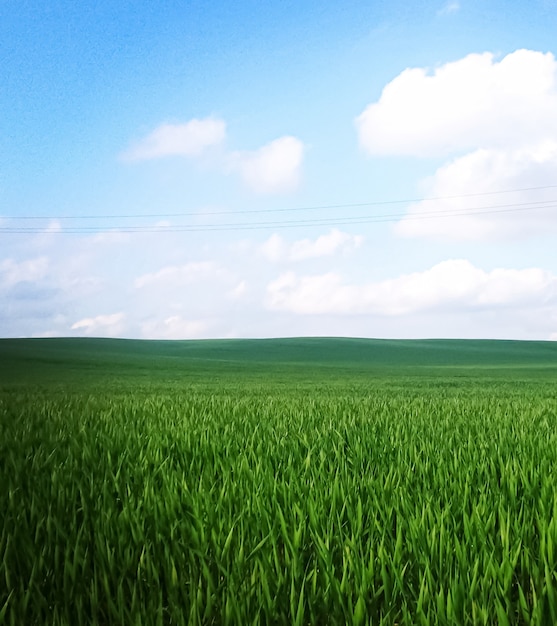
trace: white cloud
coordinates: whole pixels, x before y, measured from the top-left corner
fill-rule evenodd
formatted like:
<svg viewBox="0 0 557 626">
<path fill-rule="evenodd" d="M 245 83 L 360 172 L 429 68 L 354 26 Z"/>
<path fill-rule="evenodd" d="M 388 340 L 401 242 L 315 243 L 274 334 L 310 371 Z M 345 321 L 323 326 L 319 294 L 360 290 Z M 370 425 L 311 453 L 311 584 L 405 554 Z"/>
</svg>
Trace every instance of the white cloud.
<svg viewBox="0 0 557 626">
<path fill-rule="evenodd" d="M 62 231 L 62 227 L 60 221 L 58 220 L 54 219 L 50 220 L 48 225 L 45 230 L 45 233 L 58 233 Z"/>
<path fill-rule="evenodd" d="M 231 170 L 239 172 L 244 181 L 253 191 L 263 194 L 282 193 L 292 191 L 298 187 L 300 181 L 304 149 L 303 143 L 294 136 L 285 136 L 274 140 L 254 152 L 237 152 L 230 155 L 229 163 Z"/>
<path fill-rule="evenodd" d="M 539 204 L 555 195 L 548 187 L 555 184 L 554 175 L 557 165 L 557 62 L 552 54 L 522 49 L 496 60 L 492 53 L 472 54 L 457 61 L 445 64 L 431 72 L 424 68 L 407 69 L 385 87 L 378 102 L 370 104 L 356 120 L 361 145 L 371 154 L 397 154 L 427 157 L 453 155 L 453 160 L 445 163 L 423 185 L 426 197 L 444 200 L 428 200 L 410 205 L 407 215 L 395 228 L 397 235 L 476 240 L 524 237 L 557 230 L 557 216 L 554 206 Z M 493 192 L 524 190 L 513 193 L 497 194 Z"/>
<path fill-rule="evenodd" d="M 557 231 L 557 202 L 555 198 L 555 188 L 531 189 L 555 183 L 554 175 L 557 170 L 557 141 L 547 141 L 535 147 L 509 150 L 480 149 L 453 160 L 440 167 L 426 184 L 427 194 L 430 198 L 444 198 L 440 200 L 426 200 L 410 205 L 406 216 L 394 228 L 398 235 L 409 237 L 428 237 L 466 240 L 516 238 Z M 493 190 L 519 190 L 503 194 L 492 194 Z M 471 192 L 484 195 L 470 196 Z"/>
<path fill-rule="evenodd" d="M 300 182 L 304 149 L 303 143 L 295 136 L 282 136 L 253 151 L 226 152 L 219 154 L 222 160 L 216 159 L 213 165 L 238 173 L 249 188 L 257 193 L 264 194 L 283 193 L 292 191 L 297 188 Z M 183 124 L 162 124 L 145 137 L 134 144 L 127 150 L 122 153 L 121 158 L 127 161 L 151 160 L 169 156 L 181 156 L 192 157 L 199 156 L 209 148 L 222 144 L 226 137 L 226 123 L 220 119 L 210 117 L 202 119 L 193 119 Z"/>
<path fill-rule="evenodd" d="M 236 300 L 242 298 L 246 294 L 248 290 L 248 285 L 246 280 L 242 280 L 233 288 L 228 292 L 228 295 L 231 299 Z"/>
<path fill-rule="evenodd" d="M 369 154 L 396 154 L 422 156 L 437 156 L 479 148 L 513 148 L 537 144 L 548 139 L 557 139 L 557 62 L 552 54 L 528 50 L 518 50 L 496 61 L 492 53 L 471 54 L 459 60 L 438 67 L 432 72 L 425 68 L 408 68 L 386 85 L 378 102 L 370 104 L 356 120 L 356 124 L 361 145 Z"/>
<path fill-rule="evenodd" d="M 144 274 L 135 280 L 135 287 L 139 289 L 147 286 L 165 284 L 174 284 L 172 285 L 186 284 L 200 280 L 206 279 L 208 276 L 217 274 L 220 270 L 215 263 L 207 261 L 208 262 L 192 262 L 179 266 L 168 266 L 156 272 Z"/>
<path fill-rule="evenodd" d="M 141 325 L 141 330 L 143 338 L 150 339 L 192 339 L 205 337 L 208 329 L 210 328 L 210 324 L 203 320 L 188 320 L 184 319 L 180 316 L 176 315 L 167 318 L 161 321 L 157 320 L 152 320 Z"/>
<path fill-rule="evenodd" d="M 449 309 L 453 310 L 490 309 L 503 307 L 538 306 L 554 302 L 557 295 L 557 277 L 539 268 L 519 269 L 497 269 L 487 272 L 474 266 L 466 260 L 449 260 L 440 263 L 425 271 L 404 275 L 394 279 L 360 285 L 343 284 L 342 277 L 337 273 L 298 277 L 294 272 L 285 273 L 267 286 L 267 306 L 271 309 L 309 315 L 331 314 L 335 315 L 370 314 L 389 316 L 405 315 L 425 311 Z"/>
<path fill-rule="evenodd" d="M 287 257 L 288 255 L 288 246 L 284 239 L 278 234 L 274 233 L 262 244 L 259 247 L 260 254 L 270 261 L 276 262 Z"/>
<path fill-rule="evenodd" d="M 337 229 L 332 229 L 328 234 L 320 236 L 316 240 L 304 239 L 293 243 L 290 252 L 290 258 L 295 261 L 310 258 L 329 256 L 341 251 L 345 251 L 359 247 L 363 241 L 363 237 L 348 234 Z"/>
<path fill-rule="evenodd" d="M 17 262 L 12 259 L 6 259 L 0 262 L 0 287 L 9 288 L 21 282 L 35 282 L 44 278 L 47 273 L 49 265 L 49 261 L 47 257 L 40 257 L 24 261 Z"/>
<path fill-rule="evenodd" d="M 268 238 L 259 248 L 259 252 L 269 260 L 275 262 L 283 260 L 297 261 L 333 255 L 340 252 L 345 253 L 358 247 L 363 243 L 363 236 L 352 235 L 335 228 L 327 234 L 320 236 L 314 240 L 308 238 L 288 244 L 281 236 L 275 233 Z"/>
<path fill-rule="evenodd" d="M 120 336 L 124 329 L 124 322 L 126 315 L 122 312 L 106 315 L 99 315 L 95 317 L 82 319 L 72 325 L 70 330 L 75 330 L 82 331 L 85 335 L 108 336 Z"/>
<path fill-rule="evenodd" d="M 162 124 L 141 140 L 124 152 L 122 156 L 125 160 L 135 161 L 155 159 L 168 156 L 185 156 L 190 157 L 199 155 L 208 148 L 222 143 L 226 135 L 226 123 L 222 120 L 210 117 L 203 119 L 193 119 L 183 124 Z"/>
<path fill-rule="evenodd" d="M 460 3 L 456 0 L 450 0 L 438 11 L 438 15 L 449 15 L 457 12 L 461 9 Z"/>
</svg>

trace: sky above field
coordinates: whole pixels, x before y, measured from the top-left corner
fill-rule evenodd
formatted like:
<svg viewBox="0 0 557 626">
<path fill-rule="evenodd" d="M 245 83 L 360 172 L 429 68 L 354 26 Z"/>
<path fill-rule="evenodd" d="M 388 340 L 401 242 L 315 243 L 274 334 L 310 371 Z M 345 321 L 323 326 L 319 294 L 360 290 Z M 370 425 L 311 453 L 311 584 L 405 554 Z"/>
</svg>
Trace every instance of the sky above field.
<svg viewBox="0 0 557 626">
<path fill-rule="evenodd" d="M 219 337 L 332 336 L 557 339 L 557 0 L 342 1 L 132 1 L 2 0 L 0 10 L 0 336 L 104 336 L 173 339 Z"/>
</svg>

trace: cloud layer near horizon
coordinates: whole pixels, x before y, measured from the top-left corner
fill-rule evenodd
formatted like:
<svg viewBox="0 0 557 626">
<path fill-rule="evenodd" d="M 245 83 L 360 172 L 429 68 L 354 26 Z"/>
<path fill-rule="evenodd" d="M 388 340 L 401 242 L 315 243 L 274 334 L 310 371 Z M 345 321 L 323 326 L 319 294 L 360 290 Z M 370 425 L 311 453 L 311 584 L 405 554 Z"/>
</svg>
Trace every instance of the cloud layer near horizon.
<svg viewBox="0 0 557 626">
<path fill-rule="evenodd" d="M 361 284 L 346 284 L 339 273 L 333 272 L 318 275 L 300 276 L 293 272 L 286 272 L 269 284 L 267 290 L 267 306 L 272 310 L 281 310 L 306 315 L 321 315 L 325 314 L 348 315 L 371 314 L 389 316 L 406 315 L 426 310 L 446 310 L 452 308 L 467 309 L 513 307 L 554 304 L 557 296 L 557 277 L 538 268 L 531 268 L 519 270 L 499 268 L 488 272 L 476 267 L 466 260 L 457 259 L 442 262 L 423 272 L 416 272 L 393 279 Z"/>
<path fill-rule="evenodd" d="M 97 260 L 110 256 L 115 247 L 135 258 L 136 249 L 148 247 L 154 258 L 165 258 L 145 238 L 114 242 L 109 238 L 99 244 L 97 235 L 82 240 L 78 248 L 66 248 L 57 244 L 59 235 L 52 235 L 42 255 L 18 261 L 10 259 L 0 262 L 0 295 L 5 310 L 14 312 L 36 336 L 73 335 L 157 338 L 195 338 L 217 336 L 273 336 L 273 332 L 256 330 L 251 321 L 255 316 L 277 321 L 295 318 L 313 320 L 305 332 L 313 334 L 342 325 L 348 335 L 367 335 L 359 329 L 373 325 L 375 336 L 385 336 L 381 320 L 399 319 L 410 335 L 445 336 L 452 320 L 463 314 L 470 320 L 486 314 L 493 317 L 494 326 L 478 327 L 477 335 L 498 336 L 502 329 L 511 329 L 515 336 L 549 338 L 554 336 L 557 325 L 557 275 L 538 267 L 484 269 L 463 258 L 441 261 L 423 270 L 371 281 L 359 280 L 336 269 L 314 270 L 320 260 L 361 253 L 358 236 L 333 230 L 313 239 L 287 239 L 276 235 L 269 237 L 261 250 L 253 243 L 238 248 L 222 249 L 195 260 L 185 254 L 183 263 L 150 265 L 150 272 L 129 272 L 128 279 L 112 284 L 112 267 L 109 262 L 102 271 Z M 414 316 L 427 313 L 426 330 L 419 331 Z M 277 272 L 277 264 L 294 264 L 295 270 Z M 356 318 L 369 321 L 364 325 L 354 322 Z M 117 299 L 111 292 L 115 287 L 120 291 Z M 259 261 L 253 264 L 254 254 L 258 254 Z"/>
</svg>

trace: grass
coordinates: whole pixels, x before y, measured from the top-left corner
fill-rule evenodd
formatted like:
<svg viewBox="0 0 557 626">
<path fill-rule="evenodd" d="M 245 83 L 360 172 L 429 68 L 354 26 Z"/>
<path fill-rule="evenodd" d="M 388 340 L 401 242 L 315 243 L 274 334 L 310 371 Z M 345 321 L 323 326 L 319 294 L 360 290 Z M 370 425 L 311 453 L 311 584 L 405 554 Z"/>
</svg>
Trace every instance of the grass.
<svg viewBox="0 0 557 626">
<path fill-rule="evenodd" d="M 333 339 L 183 342 L 68 340 L 0 340 L 0 624 L 541 624 L 557 624 L 557 441 L 556 344 L 540 342 L 397 342 Z"/>
<path fill-rule="evenodd" d="M 0 339 L 0 380 L 7 384 L 119 384 L 125 380 L 133 385 L 139 381 L 166 384 L 237 380 L 241 383 L 258 379 L 264 383 L 281 380 L 289 384 L 321 380 L 336 381 L 409 377 L 491 377 L 512 379 L 553 378 L 557 372 L 557 342 L 466 340 L 421 340 L 409 341 L 338 338 L 298 338 L 259 340 L 147 341 L 129 340 L 67 338 L 63 339 Z"/>
</svg>

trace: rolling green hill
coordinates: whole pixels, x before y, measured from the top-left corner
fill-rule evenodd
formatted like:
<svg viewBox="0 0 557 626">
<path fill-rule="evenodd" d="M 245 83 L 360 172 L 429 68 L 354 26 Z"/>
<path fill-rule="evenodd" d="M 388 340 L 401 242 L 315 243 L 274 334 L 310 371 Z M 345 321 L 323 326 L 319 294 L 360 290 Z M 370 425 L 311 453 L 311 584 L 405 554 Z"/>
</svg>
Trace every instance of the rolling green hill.
<svg viewBox="0 0 557 626">
<path fill-rule="evenodd" d="M 0 340 L 0 509 L 4 520 L 0 545 L 0 624 L 279 624 L 492 624 L 557 624 L 555 571 L 557 538 L 555 480 L 557 469 L 557 343 L 498 341 L 393 341 L 329 338 L 265 340 L 147 341 L 96 339 Z"/>
<path fill-rule="evenodd" d="M 277 381 L 295 378 L 301 381 L 329 379 L 335 377 L 447 376 L 483 377 L 488 376 L 512 378 L 553 377 L 557 375 L 557 342 L 481 340 L 387 340 L 344 338 L 306 338 L 174 341 L 154 341 L 88 338 L 55 338 L 51 339 L 0 339 L 0 384 L 85 382 L 112 383 L 121 380 L 139 379 L 157 382 L 228 380 L 241 376 L 260 380 L 271 377 Z"/>
</svg>

